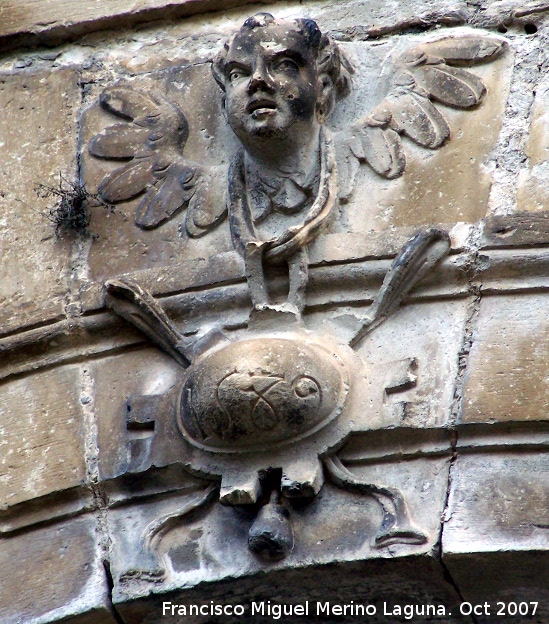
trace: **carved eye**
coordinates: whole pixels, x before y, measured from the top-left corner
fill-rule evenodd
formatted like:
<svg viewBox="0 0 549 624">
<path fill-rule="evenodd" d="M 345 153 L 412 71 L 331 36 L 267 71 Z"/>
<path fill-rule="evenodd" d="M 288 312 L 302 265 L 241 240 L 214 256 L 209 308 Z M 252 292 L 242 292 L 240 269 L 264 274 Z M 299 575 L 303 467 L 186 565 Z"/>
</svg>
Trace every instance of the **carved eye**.
<svg viewBox="0 0 549 624">
<path fill-rule="evenodd" d="M 246 72 L 244 70 L 235 68 L 231 70 L 228 77 L 229 78 L 229 82 L 233 83 L 234 82 L 245 77 L 246 76 Z"/>
<path fill-rule="evenodd" d="M 316 395 L 320 393 L 320 389 L 317 381 L 310 377 L 306 376 L 303 376 L 296 379 L 293 384 L 293 388 L 296 395 L 300 398 L 307 398 L 312 395 Z"/>
<path fill-rule="evenodd" d="M 275 70 L 286 72 L 291 72 L 293 73 L 298 71 L 299 67 L 296 62 L 289 58 L 284 57 L 277 62 L 275 66 Z"/>
</svg>

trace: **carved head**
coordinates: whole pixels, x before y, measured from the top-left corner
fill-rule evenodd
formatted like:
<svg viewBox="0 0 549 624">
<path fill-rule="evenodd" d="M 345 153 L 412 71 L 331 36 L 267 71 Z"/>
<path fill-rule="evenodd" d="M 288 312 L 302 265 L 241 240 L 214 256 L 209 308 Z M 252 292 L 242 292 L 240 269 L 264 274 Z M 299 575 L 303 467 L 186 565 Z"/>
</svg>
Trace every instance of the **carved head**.
<svg viewBox="0 0 549 624">
<path fill-rule="evenodd" d="M 337 98 L 346 95 L 349 91 L 351 67 L 334 42 L 321 33 L 315 21 L 307 19 L 276 19 L 268 13 L 260 13 L 247 19 L 239 31 L 228 41 L 213 63 L 212 69 L 214 77 L 224 92 L 224 109 L 229 124 L 244 145 L 265 139 L 286 139 L 299 136 L 301 132 L 310 133 L 312 128 L 325 120 L 331 112 Z"/>
</svg>

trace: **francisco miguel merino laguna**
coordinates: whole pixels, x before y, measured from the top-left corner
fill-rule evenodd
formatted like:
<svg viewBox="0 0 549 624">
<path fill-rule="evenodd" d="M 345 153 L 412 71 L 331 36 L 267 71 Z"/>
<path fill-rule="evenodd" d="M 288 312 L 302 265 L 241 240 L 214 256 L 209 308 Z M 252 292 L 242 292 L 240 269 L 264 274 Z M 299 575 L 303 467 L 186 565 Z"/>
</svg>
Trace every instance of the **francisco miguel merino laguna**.
<svg viewBox="0 0 549 624">
<path fill-rule="evenodd" d="M 443 605 L 427 604 L 408 604 L 404 605 L 383 603 L 380 611 L 375 604 L 359 604 L 352 601 L 346 604 L 316 601 L 297 604 L 285 604 L 273 603 L 269 600 L 258 602 L 252 602 L 248 605 L 238 604 L 216 604 L 213 600 L 208 604 L 198 605 L 194 604 L 186 605 L 172 603 L 167 601 L 163 602 L 162 616 L 173 616 L 177 615 L 188 616 L 234 615 L 241 616 L 247 612 L 251 615 L 270 616 L 273 620 L 277 620 L 284 616 L 330 615 L 335 616 L 373 616 L 378 614 L 388 616 L 399 616 L 408 621 L 417 616 L 445 616 L 450 614 Z"/>
</svg>

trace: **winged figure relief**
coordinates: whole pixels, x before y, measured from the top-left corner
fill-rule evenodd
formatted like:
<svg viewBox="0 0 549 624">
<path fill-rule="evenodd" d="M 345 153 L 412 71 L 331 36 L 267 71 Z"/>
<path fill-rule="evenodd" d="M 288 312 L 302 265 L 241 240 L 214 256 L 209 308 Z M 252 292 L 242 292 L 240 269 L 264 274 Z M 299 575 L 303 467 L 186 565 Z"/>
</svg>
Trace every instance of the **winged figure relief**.
<svg viewBox="0 0 549 624">
<path fill-rule="evenodd" d="M 140 228 L 154 229 L 185 211 L 185 230 L 190 238 L 204 236 L 227 219 L 234 248 L 243 256 L 253 307 L 247 337 L 241 340 L 212 327 L 199 338 L 183 335 L 151 294 L 130 280 L 117 278 L 106 283 L 106 304 L 150 338 L 186 370 L 176 409 L 177 426 L 185 446 L 183 462 L 197 473 L 222 479 L 220 484 L 210 486 L 201 497 L 151 524 L 145 533 L 151 544 L 187 512 L 207 503 L 216 488 L 223 504 L 257 504 L 262 487 L 259 476 L 274 466 L 283 467 L 279 482 L 249 531 L 249 548 L 256 553 L 266 550 L 277 560 L 292 550 L 293 538 L 287 510 L 279 500 L 316 496 L 326 474 L 336 486 L 375 498 L 381 507 L 383 519 L 375 539 L 376 547 L 398 543 L 425 544 L 428 536 L 411 522 L 403 493 L 389 485 L 374 485 L 355 476 L 332 453 L 370 418 L 366 363 L 355 352 L 366 335 L 394 313 L 406 295 L 450 250 L 449 234 L 431 227 L 417 234 L 395 259 L 367 312 L 358 314 L 351 339 L 333 341 L 331 335 L 298 330 L 308 278 L 307 248 L 336 218 L 338 201 L 349 197 L 362 163 L 387 180 L 401 176 L 406 170 L 406 140 L 428 149 L 437 149 L 451 138 L 451 129 L 444 115 L 444 106 L 464 109 L 477 107 L 487 88 L 470 67 L 496 59 L 506 45 L 498 38 L 472 34 L 438 38 L 407 50 L 395 62 L 389 87 L 376 106 L 339 132 L 330 131 L 330 114 L 360 78 L 341 49 L 310 19 L 277 19 L 265 12 L 250 17 L 212 60 L 213 78 L 219 87 L 224 117 L 236 140 L 229 166 L 207 166 L 187 158 L 186 145 L 192 129 L 178 103 L 152 91 L 141 90 L 119 83 L 104 90 L 100 105 L 117 120 L 93 138 L 88 148 L 95 157 L 120 161 L 120 165 L 102 180 L 98 192 L 106 202 L 116 203 L 138 198 L 135 221 Z M 276 305 L 270 296 L 266 265 L 287 264 L 290 285 L 285 303 Z M 416 382 L 407 364 L 406 375 L 398 375 L 391 388 Z M 288 330 L 283 337 L 254 331 L 277 329 L 282 316 Z M 222 177 L 226 191 L 218 200 L 213 192 Z M 301 443 L 315 435 L 314 444 Z"/>
<path fill-rule="evenodd" d="M 213 77 L 219 85 L 226 120 L 241 144 L 228 169 L 205 166 L 185 158 L 185 146 L 190 130 L 185 114 L 177 104 L 161 96 L 118 84 L 104 90 L 100 105 L 118 120 L 92 139 L 89 150 L 95 157 L 124 160 L 123 164 L 103 179 L 98 192 L 106 202 L 117 203 L 142 195 L 135 217 L 136 224 L 143 229 L 155 228 L 186 208 L 185 229 L 190 238 L 204 236 L 228 216 L 234 246 L 244 255 L 254 305 L 269 305 L 263 270 L 265 263 L 288 263 L 290 283 L 288 303 L 299 310 L 303 305 L 303 292 L 307 279 L 307 244 L 317 237 L 328 222 L 338 200 L 350 196 L 361 162 L 369 166 L 380 176 L 389 179 L 400 177 L 406 170 L 405 137 L 423 148 L 437 149 L 451 138 L 451 129 L 444 115 L 444 107 L 467 109 L 477 106 L 486 92 L 485 84 L 469 67 L 493 60 L 506 48 L 503 39 L 473 34 L 442 37 L 409 49 L 397 59 L 388 92 L 378 105 L 338 133 L 329 133 L 330 114 L 339 100 L 350 92 L 354 69 L 337 44 L 322 32 L 314 21 L 306 19 L 284 20 L 263 12 L 248 19 L 212 62 Z M 227 201 L 214 202 L 206 191 L 213 176 L 227 175 Z"/>
</svg>

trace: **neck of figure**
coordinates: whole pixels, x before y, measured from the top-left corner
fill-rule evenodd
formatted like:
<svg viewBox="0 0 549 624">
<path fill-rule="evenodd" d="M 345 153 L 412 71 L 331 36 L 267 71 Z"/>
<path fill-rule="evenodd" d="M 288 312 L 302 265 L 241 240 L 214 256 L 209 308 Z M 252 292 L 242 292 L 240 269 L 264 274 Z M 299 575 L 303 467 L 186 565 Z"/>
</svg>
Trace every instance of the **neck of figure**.
<svg viewBox="0 0 549 624">
<path fill-rule="evenodd" d="M 253 166 L 260 174 L 270 177 L 277 177 L 299 179 L 307 175 L 318 161 L 320 125 L 316 123 L 310 128 L 310 132 L 304 132 L 300 129 L 296 129 L 295 135 L 276 141 L 271 138 L 261 141 L 257 141 L 246 146 L 246 159 L 249 165 Z"/>
</svg>

